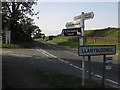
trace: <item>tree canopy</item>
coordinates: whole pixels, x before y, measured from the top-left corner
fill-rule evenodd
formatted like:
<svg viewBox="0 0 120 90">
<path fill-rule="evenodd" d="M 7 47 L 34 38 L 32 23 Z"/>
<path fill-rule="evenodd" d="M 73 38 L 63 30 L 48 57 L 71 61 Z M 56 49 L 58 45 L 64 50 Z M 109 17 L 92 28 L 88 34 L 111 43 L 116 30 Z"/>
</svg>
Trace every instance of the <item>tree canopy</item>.
<svg viewBox="0 0 120 90">
<path fill-rule="evenodd" d="M 32 40 L 31 35 L 32 31 L 34 31 L 34 29 L 38 28 L 39 30 L 39 27 L 35 25 L 33 21 L 35 21 L 27 16 L 29 15 L 32 16 L 40 14 L 38 13 L 40 12 L 35 12 L 35 11 L 32 7 L 32 6 L 37 4 L 37 1 L 34 0 L 30 2 L 19 2 L 16 0 L 9 0 L 9 2 L 2 2 L 2 28 L 3 32 L 7 30 L 10 30 L 12 35 L 11 36 L 12 41 L 13 43 L 21 41 L 27 41 Z"/>
</svg>

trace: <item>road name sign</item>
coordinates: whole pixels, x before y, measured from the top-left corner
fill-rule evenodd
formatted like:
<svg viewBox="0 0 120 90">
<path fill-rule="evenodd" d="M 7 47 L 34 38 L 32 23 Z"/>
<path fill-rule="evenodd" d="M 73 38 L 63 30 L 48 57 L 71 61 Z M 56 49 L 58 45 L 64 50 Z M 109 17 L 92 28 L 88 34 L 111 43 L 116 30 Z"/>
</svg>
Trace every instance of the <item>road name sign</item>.
<svg viewBox="0 0 120 90">
<path fill-rule="evenodd" d="M 78 54 L 81 56 L 88 56 L 91 55 L 89 56 L 100 55 L 114 55 L 116 52 L 116 46 L 114 45 L 90 45 L 88 46 L 79 46 L 79 49 Z"/>
<path fill-rule="evenodd" d="M 112 57 L 106 57 L 106 70 L 111 70 L 112 68 Z"/>
<path fill-rule="evenodd" d="M 84 20 L 92 19 L 94 17 L 94 13 L 92 12 L 88 12 L 90 13 L 84 13 L 83 17 L 83 21 Z M 76 20 L 80 20 L 82 17 L 82 15 L 77 15 L 79 16 L 75 16 L 74 18 L 75 22 Z"/>
<path fill-rule="evenodd" d="M 81 35 L 81 28 L 74 28 L 70 29 L 64 29 L 62 30 L 62 34 L 65 36 L 77 36 Z"/>
</svg>

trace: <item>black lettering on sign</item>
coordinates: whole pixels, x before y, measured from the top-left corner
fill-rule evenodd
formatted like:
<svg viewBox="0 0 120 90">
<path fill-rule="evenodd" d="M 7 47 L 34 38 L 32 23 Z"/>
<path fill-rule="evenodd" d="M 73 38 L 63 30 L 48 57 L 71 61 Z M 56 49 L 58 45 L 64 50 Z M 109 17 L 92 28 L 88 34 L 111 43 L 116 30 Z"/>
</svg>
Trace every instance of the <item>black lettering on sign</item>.
<svg viewBox="0 0 120 90">
<path fill-rule="evenodd" d="M 64 34 L 64 36 L 75 36 L 82 35 L 77 33 L 80 32 L 81 34 L 81 28 L 74 28 L 72 29 L 64 29 L 62 30 L 62 34 Z"/>
<path fill-rule="evenodd" d="M 97 46 L 91 45 L 87 45 L 89 46 L 79 46 L 79 55 L 82 56 L 92 55 L 90 56 L 95 55 L 114 55 L 116 52 L 116 46 L 114 45 L 97 45 L 99 46 L 95 45 Z"/>
</svg>

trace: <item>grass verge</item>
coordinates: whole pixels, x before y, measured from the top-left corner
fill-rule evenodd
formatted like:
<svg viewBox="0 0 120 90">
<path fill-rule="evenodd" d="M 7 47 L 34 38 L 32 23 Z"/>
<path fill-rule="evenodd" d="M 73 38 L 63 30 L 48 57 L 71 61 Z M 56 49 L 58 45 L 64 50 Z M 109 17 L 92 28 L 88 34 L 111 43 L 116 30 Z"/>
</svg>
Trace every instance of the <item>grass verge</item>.
<svg viewBox="0 0 120 90">
<path fill-rule="evenodd" d="M 55 43 L 59 45 L 67 46 L 73 48 L 78 47 L 78 38 L 68 37 L 58 36 L 60 37 L 56 37 L 52 39 L 54 40 L 49 40 L 49 42 L 51 42 Z"/>
<path fill-rule="evenodd" d="M 2 44 L 2 48 L 33 48 L 34 46 L 34 41 L 30 41 L 32 42 L 21 42 L 13 44 Z"/>
<path fill-rule="evenodd" d="M 120 43 L 115 44 L 113 43 L 109 43 L 101 41 L 98 41 L 94 43 L 92 42 L 85 42 L 85 45 L 116 45 L 116 50 L 119 51 L 120 49 Z"/>
<path fill-rule="evenodd" d="M 78 46 L 78 37 L 68 37 L 58 36 L 60 37 L 55 37 L 54 39 L 49 41 L 49 42 L 53 42 L 59 45 L 67 46 L 73 48 L 77 48 Z M 105 42 L 101 40 L 100 42 L 100 40 L 96 40 L 96 42 L 95 42 L 88 40 L 89 41 L 85 42 L 85 45 L 116 45 L 117 48 L 116 48 L 118 52 L 120 49 L 120 43 L 113 43 L 109 41 L 107 42 L 108 41 Z"/>
</svg>

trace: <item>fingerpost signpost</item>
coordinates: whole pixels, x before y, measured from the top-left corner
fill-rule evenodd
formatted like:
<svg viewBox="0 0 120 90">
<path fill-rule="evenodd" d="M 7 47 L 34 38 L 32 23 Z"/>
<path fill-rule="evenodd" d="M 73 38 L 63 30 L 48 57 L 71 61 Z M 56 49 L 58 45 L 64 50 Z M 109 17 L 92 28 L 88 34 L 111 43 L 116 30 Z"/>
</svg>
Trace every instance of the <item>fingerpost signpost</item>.
<svg viewBox="0 0 120 90">
<path fill-rule="evenodd" d="M 85 20 L 92 19 L 93 19 L 94 15 L 94 13 L 92 12 L 86 13 L 82 12 L 81 15 L 75 16 L 74 18 L 74 22 L 78 22 L 76 23 L 80 22 L 81 26 L 81 29 L 82 33 L 80 38 L 79 39 L 79 46 L 84 46 L 84 38 L 85 34 L 84 36 L 85 24 Z M 82 84 L 84 87 L 85 83 L 85 56 L 83 56 L 82 63 Z M 91 72 L 90 59 L 91 59 L 88 55 L 88 57 L 89 61 L 88 59 L 89 63 L 89 82 L 91 79 Z"/>
<path fill-rule="evenodd" d="M 63 35 L 66 36 L 79 36 L 79 40 L 78 55 L 81 56 L 82 56 L 82 84 L 84 87 L 85 83 L 85 56 L 88 56 L 88 66 L 89 70 L 88 75 L 89 73 L 88 77 L 89 75 L 88 79 L 89 77 L 89 84 L 91 80 L 91 56 L 102 55 L 103 55 L 103 64 L 102 79 L 102 87 L 104 87 L 105 79 L 105 70 L 110 70 L 112 67 L 111 68 L 112 64 L 112 57 L 106 57 L 106 55 L 114 55 L 116 52 L 116 45 L 84 45 L 84 40 L 85 36 L 84 38 L 85 34 L 84 32 L 85 28 L 85 20 L 92 19 L 93 19 L 94 15 L 94 13 L 92 12 L 86 13 L 82 12 L 81 15 L 75 16 L 74 18 L 74 22 L 70 22 L 66 23 L 66 28 L 68 29 L 63 29 L 62 32 Z"/>
</svg>

